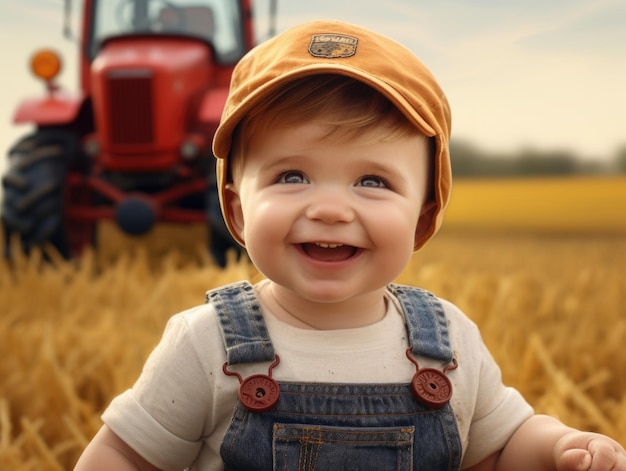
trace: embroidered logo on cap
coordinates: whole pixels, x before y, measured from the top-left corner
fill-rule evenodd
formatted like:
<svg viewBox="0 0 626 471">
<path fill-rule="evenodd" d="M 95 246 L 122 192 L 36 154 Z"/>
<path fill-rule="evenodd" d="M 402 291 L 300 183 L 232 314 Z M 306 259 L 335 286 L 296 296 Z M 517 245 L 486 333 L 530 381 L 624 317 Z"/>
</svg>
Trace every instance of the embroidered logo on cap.
<svg viewBox="0 0 626 471">
<path fill-rule="evenodd" d="M 309 52 L 312 56 L 316 57 L 332 59 L 333 58 L 343 58 L 353 56 L 356 52 L 358 42 L 357 38 L 349 36 L 337 34 L 319 34 L 317 35 L 313 35 L 309 47 Z"/>
</svg>

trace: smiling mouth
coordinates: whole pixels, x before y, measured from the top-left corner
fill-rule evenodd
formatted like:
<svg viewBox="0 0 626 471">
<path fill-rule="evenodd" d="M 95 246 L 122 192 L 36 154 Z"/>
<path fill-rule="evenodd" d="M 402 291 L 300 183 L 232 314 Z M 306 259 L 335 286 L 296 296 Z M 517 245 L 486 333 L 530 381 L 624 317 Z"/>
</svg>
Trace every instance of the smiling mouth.
<svg viewBox="0 0 626 471">
<path fill-rule="evenodd" d="M 358 253 L 359 249 L 353 246 L 341 244 L 327 243 L 303 243 L 301 246 L 304 253 L 308 256 L 316 260 L 331 262 L 342 261 L 347 260 L 354 256 Z"/>
</svg>

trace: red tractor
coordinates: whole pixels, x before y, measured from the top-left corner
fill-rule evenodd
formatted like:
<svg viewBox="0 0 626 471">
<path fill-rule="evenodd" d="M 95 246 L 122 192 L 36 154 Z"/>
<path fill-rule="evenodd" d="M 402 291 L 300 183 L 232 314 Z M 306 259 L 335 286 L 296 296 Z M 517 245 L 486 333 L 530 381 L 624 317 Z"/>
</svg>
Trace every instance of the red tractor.
<svg viewBox="0 0 626 471">
<path fill-rule="evenodd" d="M 95 244 L 96 223 L 105 219 L 114 220 L 125 233 L 138 235 L 145 233 L 157 222 L 188 223 L 207 223 L 209 227 L 209 247 L 216 261 L 223 266 L 225 250 L 236 246 L 225 229 L 217 199 L 211 141 L 221 115 L 233 66 L 254 45 L 251 0 L 84 0 L 79 60 L 80 90 L 76 92 L 63 91 L 53 82 L 60 69 L 61 60 L 55 52 L 43 49 L 34 55 L 31 64 L 33 72 L 46 82 L 47 93 L 43 96 L 21 101 L 14 118 L 15 123 L 34 123 L 35 131 L 17 142 L 9 151 L 7 169 L 3 177 L 2 222 L 5 235 L 5 255 L 10 255 L 12 241 L 18 236 L 24 250 L 51 243 L 65 258 L 77 256 L 88 244 Z M 66 33 L 70 14 L 70 0 L 66 0 Z M 272 1 L 270 16 L 276 11 Z"/>
</svg>

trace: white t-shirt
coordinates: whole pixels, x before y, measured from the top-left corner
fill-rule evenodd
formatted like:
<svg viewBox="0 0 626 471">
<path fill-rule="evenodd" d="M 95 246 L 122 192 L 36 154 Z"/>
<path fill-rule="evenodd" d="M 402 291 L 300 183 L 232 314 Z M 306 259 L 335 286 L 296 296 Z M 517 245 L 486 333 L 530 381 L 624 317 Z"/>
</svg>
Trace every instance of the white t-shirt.
<svg viewBox="0 0 626 471">
<path fill-rule="evenodd" d="M 173 316 L 168 323 L 161 341 L 151 354 L 134 386 L 114 399 L 102 416 L 104 422 L 121 438 L 149 461 L 163 470 L 180 470 L 186 468 L 205 471 L 224 469 L 219 450 L 236 404 L 239 383 L 236 377 L 223 374 L 225 351 L 215 311 L 211 305 L 201 305 Z M 407 331 L 398 301 L 387 292 L 387 313 L 381 321 L 361 328 L 324 331 L 296 328 L 277 319 L 263 304 L 264 318 L 275 350 L 281 362 L 271 373 L 276 381 L 339 383 L 410 383 L 417 367 L 406 358 Z M 441 300 L 449 325 L 450 341 L 460 367 L 447 373 L 453 385 L 451 404 L 455 414 L 463 447 L 463 468 L 474 465 L 501 448 L 520 424 L 533 414 L 533 410 L 516 390 L 502 385 L 500 370 L 483 343 L 476 325 L 451 303 Z M 229 370 L 239 372 L 243 378 L 253 374 L 267 374 L 269 362 L 229 366 Z M 418 357 L 419 367 L 443 368 L 442 362 Z M 268 286 L 263 280 L 255 286 L 257 295 Z"/>
</svg>

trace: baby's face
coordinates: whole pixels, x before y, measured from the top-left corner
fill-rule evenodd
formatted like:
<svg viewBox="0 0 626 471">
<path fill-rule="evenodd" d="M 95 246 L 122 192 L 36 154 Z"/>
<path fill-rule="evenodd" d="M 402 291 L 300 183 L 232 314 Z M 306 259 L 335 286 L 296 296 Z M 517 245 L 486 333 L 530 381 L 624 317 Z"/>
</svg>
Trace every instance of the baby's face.
<svg viewBox="0 0 626 471">
<path fill-rule="evenodd" d="M 396 278 L 409 262 L 413 252 L 417 224 L 425 201 L 428 171 L 428 147 L 426 138 L 415 135 L 384 142 L 384 127 L 357 137 L 327 136 L 327 128 L 316 120 L 308 123 L 274 127 L 261 135 L 254 136 L 246 143 L 246 151 L 236 182 L 230 186 L 228 201 L 232 220 L 254 264 L 269 279 L 305 299 L 322 303 L 342 302 L 363 294 L 378 291 Z"/>
</svg>

